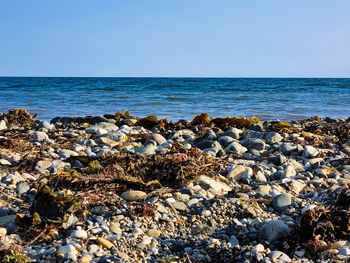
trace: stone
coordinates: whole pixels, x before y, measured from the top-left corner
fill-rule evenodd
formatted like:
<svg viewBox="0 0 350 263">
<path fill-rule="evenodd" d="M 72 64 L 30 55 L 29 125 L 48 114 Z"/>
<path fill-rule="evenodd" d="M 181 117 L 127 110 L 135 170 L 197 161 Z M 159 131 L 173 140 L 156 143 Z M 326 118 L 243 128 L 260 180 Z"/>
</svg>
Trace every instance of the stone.
<svg viewBox="0 0 350 263">
<path fill-rule="evenodd" d="M 294 169 L 297 173 L 300 172 L 304 172 L 305 170 L 303 165 L 295 160 L 291 159 L 293 160 L 290 160 L 290 164 Z"/>
<path fill-rule="evenodd" d="M 279 148 L 282 153 L 286 155 L 289 155 L 293 152 L 297 151 L 298 147 L 295 145 L 291 143 L 282 143 Z"/>
<path fill-rule="evenodd" d="M 185 211 L 187 210 L 187 207 L 185 203 L 176 201 L 174 202 L 171 203 L 171 204 L 176 210 Z"/>
<path fill-rule="evenodd" d="M 252 249 L 251 251 L 254 253 L 260 253 L 264 252 L 265 248 L 264 249 L 264 245 L 259 243 L 260 244 L 255 245 Z"/>
<path fill-rule="evenodd" d="M 1 182 L 9 185 L 10 184 L 15 185 L 19 182 L 24 180 L 23 179 L 21 175 L 16 171 L 16 172 L 11 173 L 5 176 L 1 179 Z"/>
<path fill-rule="evenodd" d="M 282 137 L 279 133 L 271 131 L 272 132 L 269 132 L 265 133 L 264 137 L 265 141 L 269 144 L 272 144 L 282 141 L 283 138 Z"/>
<path fill-rule="evenodd" d="M 232 187 L 231 187 L 226 184 L 222 182 L 217 181 L 209 177 L 202 175 L 197 180 L 197 182 L 202 188 L 211 192 L 214 194 L 219 195 L 223 195 L 232 190 Z"/>
<path fill-rule="evenodd" d="M 232 137 L 234 139 L 239 139 L 241 134 L 242 134 L 243 131 L 239 129 L 232 127 L 228 129 L 227 129 L 223 135 L 226 135 Z"/>
<path fill-rule="evenodd" d="M 101 138 L 102 143 L 112 148 L 118 146 L 120 143 L 114 140 L 110 139 L 106 137 L 101 137 L 100 140 Z"/>
<path fill-rule="evenodd" d="M 120 227 L 120 224 L 116 222 L 112 222 L 109 227 L 109 229 L 112 233 L 121 235 L 122 233 L 122 231 Z"/>
<path fill-rule="evenodd" d="M 272 263 L 287 263 L 291 262 L 291 260 L 289 256 L 283 252 L 275 250 L 268 255 Z"/>
<path fill-rule="evenodd" d="M 62 149 L 58 154 L 59 154 L 59 158 L 64 159 L 66 159 L 70 157 L 71 156 L 76 156 L 80 155 L 76 152 L 71 150 L 66 149 Z"/>
<path fill-rule="evenodd" d="M 90 263 L 92 259 L 92 256 L 88 255 L 86 255 L 82 256 L 79 260 L 79 263 Z"/>
<path fill-rule="evenodd" d="M 281 178 L 290 178 L 296 176 L 296 171 L 294 169 L 292 165 L 288 165 L 284 170 L 282 174 Z"/>
<path fill-rule="evenodd" d="M 20 195 L 21 195 L 27 192 L 30 188 L 29 184 L 27 182 L 23 181 L 19 182 L 18 182 L 16 186 L 16 190 L 19 196 Z"/>
<path fill-rule="evenodd" d="M 344 248 L 340 248 L 338 253 L 341 255 L 350 255 L 350 248 L 346 247 L 342 247 Z"/>
<path fill-rule="evenodd" d="M 190 207 L 200 202 L 199 201 L 197 198 L 193 198 L 188 201 L 186 203 L 187 206 Z"/>
<path fill-rule="evenodd" d="M 264 129 L 262 125 L 263 124 L 252 123 L 254 124 L 252 124 L 247 128 L 250 130 L 252 130 L 262 132 L 264 131 Z"/>
<path fill-rule="evenodd" d="M 127 191 L 122 193 L 121 196 L 124 199 L 128 201 L 136 201 L 145 198 L 147 194 L 145 192 L 136 190 L 129 190 Z"/>
<path fill-rule="evenodd" d="M 86 231 L 81 229 L 76 229 L 78 230 L 73 231 L 70 236 L 73 238 L 83 239 L 87 239 L 87 235 L 88 236 Z"/>
<path fill-rule="evenodd" d="M 2 227 L 0 227 L 0 236 L 5 236 L 7 233 L 7 229 Z"/>
<path fill-rule="evenodd" d="M 271 190 L 271 186 L 267 184 L 265 185 L 259 185 L 257 189 L 256 188 L 256 192 L 259 192 L 265 194 L 269 194 Z"/>
<path fill-rule="evenodd" d="M 0 131 L 3 130 L 7 129 L 7 126 L 5 121 L 4 120 L 0 120 Z"/>
<path fill-rule="evenodd" d="M 45 141 L 49 141 L 49 139 L 48 135 L 44 132 L 39 131 L 35 131 L 32 135 L 32 139 L 35 141 L 43 142 Z"/>
<path fill-rule="evenodd" d="M 264 240 L 270 241 L 270 242 L 282 239 L 288 237 L 290 234 L 290 230 L 288 226 L 281 220 L 271 220 L 269 221 L 265 221 L 259 230 L 259 237 Z"/>
<path fill-rule="evenodd" d="M 40 121 L 37 127 L 39 129 L 43 129 L 43 128 L 47 130 L 51 130 L 55 129 L 55 125 L 53 124 L 48 123 L 50 122 L 44 121 Z"/>
<path fill-rule="evenodd" d="M 262 132 L 248 129 L 242 133 L 242 137 L 245 139 L 263 139 L 264 135 L 264 133 Z"/>
<path fill-rule="evenodd" d="M 231 137 L 226 135 L 222 136 L 221 135 L 218 139 L 218 142 L 224 146 L 225 147 L 230 144 L 230 143 L 234 141 L 235 140 Z"/>
<path fill-rule="evenodd" d="M 239 242 L 236 236 L 232 235 L 229 240 L 230 243 L 233 248 L 239 245 Z"/>
<path fill-rule="evenodd" d="M 247 139 L 240 141 L 240 143 L 249 150 L 256 150 L 261 151 L 265 149 L 265 142 L 263 140 L 259 139 Z"/>
<path fill-rule="evenodd" d="M 247 150 L 247 148 L 241 145 L 241 144 L 237 142 L 233 142 L 229 144 L 225 149 L 225 150 L 227 153 L 231 153 L 235 154 L 240 155 L 246 152 Z"/>
<path fill-rule="evenodd" d="M 155 141 L 158 145 L 164 143 L 166 143 L 167 142 L 165 138 L 160 134 L 156 133 L 151 133 L 153 134 L 148 135 L 146 139 L 146 145 L 148 141 Z"/>
<path fill-rule="evenodd" d="M 288 208 L 291 204 L 291 197 L 290 195 L 286 193 L 282 193 L 282 194 L 276 196 L 272 201 L 272 205 L 274 209 L 280 212 L 282 212 Z"/>
<path fill-rule="evenodd" d="M 41 160 L 37 162 L 36 169 L 39 170 L 44 170 L 49 168 L 49 166 L 50 168 L 52 164 L 50 160 Z"/>
<path fill-rule="evenodd" d="M 101 128 L 97 128 L 95 132 L 97 134 L 95 135 L 101 136 L 109 133 L 108 132 L 106 129 Z"/>
<path fill-rule="evenodd" d="M 290 184 L 290 185 L 295 193 L 298 194 L 305 188 L 306 185 L 307 184 L 299 180 L 292 180 Z"/>
<path fill-rule="evenodd" d="M 150 245 L 152 241 L 152 238 L 150 237 L 144 237 L 144 238 L 138 245 L 137 243 L 137 248 L 142 249 L 143 249 Z"/>
<path fill-rule="evenodd" d="M 259 182 L 267 182 L 267 178 L 266 177 L 262 171 L 257 171 L 254 175 L 255 180 Z"/>
<path fill-rule="evenodd" d="M 143 154 L 147 155 L 151 155 L 156 153 L 156 151 L 157 147 L 155 145 L 151 144 L 146 144 L 148 145 L 138 148 L 135 149 L 135 153 Z"/>
<path fill-rule="evenodd" d="M 7 166 L 11 165 L 11 162 L 7 161 L 9 160 L 4 159 L 0 159 L 0 166 Z"/>
<path fill-rule="evenodd" d="M 113 243 L 112 243 L 108 240 L 102 237 L 97 237 L 97 240 L 96 238 L 97 243 L 101 245 L 101 246 L 105 248 L 110 249 L 114 246 Z"/>
<path fill-rule="evenodd" d="M 258 244 L 256 245 L 252 248 L 251 253 L 253 257 L 256 261 L 260 262 L 263 258 L 264 257 L 263 253 L 265 249 L 263 244 Z"/>
<path fill-rule="evenodd" d="M 304 148 L 303 152 L 303 156 L 306 158 L 312 158 L 316 157 L 319 153 L 319 151 L 314 147 L 310 145 L 306 145 Z"/>
<path fill-rule="evenodd" d="M 161 235 L 161 231 L 158 230 L 154 228 L 150 229 L 149 229 L 147 233 L 148 236 L 151 237 L 159 237 Z"/>
<path fill-rule="evenodd" d="M 57 254 L 60 257 L 66 257 L 68 259 L 75 261 L 77 260 L 77 251 L 75 247 L 71 244 L 66 244 L 68 245 L 62 246 L 58 249 Z"/>
<path fill-rule="evenodd" d="M 242 177 L 246 170 L 246 167 L 242 165 L 239 165 L 237 166 L 228 173 L 227 176 L 228 179 L 232 179 L 236 181 L 240 181 L 242 178 Z"/>
</svg>

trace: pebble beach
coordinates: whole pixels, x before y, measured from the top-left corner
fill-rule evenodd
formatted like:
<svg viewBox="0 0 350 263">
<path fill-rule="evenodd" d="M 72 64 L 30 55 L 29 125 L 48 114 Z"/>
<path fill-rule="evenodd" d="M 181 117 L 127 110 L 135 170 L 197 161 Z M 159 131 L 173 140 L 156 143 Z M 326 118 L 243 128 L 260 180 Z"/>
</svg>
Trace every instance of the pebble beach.
<svg viewBox="0 0 350 263">
<path fill-rule="evenodd" d="M 16 109 L 0 115 L 0 262 L 190 262 L 345 262 L 350 259 L 350 119 L 338 119 L 317 117 L 289 122 L 270 121 L 241 117 L 212 118 L 206 114 L 200 114 L 193 119 L 174 122 L 154 116 L 142 117 L 132 116 L 129 112 L 82 117 L 58 117 L 48 121 L 37 120 L 24 109 Z"/>
</svg>

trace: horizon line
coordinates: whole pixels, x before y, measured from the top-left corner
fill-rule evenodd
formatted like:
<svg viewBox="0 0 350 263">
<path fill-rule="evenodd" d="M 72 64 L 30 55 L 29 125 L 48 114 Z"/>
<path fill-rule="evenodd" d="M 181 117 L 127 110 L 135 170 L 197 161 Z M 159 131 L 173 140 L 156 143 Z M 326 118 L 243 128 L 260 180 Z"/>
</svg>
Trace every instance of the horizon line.
<svg viewBox="0 0 350 263">
<path fill-rule="evenodd" d="M 253 76 L 236 76 L 232 77 L 226 76 L 26 76 L 14 75 L 12 76 L 0 76 L 0 78 L 159 78 L 178 79 L 182 78 L 195 79 L 246 79 L 350 79 L 350 77 L 294 77 L 275 77 L 267 76 L 269 77 Z"/>
</svg>

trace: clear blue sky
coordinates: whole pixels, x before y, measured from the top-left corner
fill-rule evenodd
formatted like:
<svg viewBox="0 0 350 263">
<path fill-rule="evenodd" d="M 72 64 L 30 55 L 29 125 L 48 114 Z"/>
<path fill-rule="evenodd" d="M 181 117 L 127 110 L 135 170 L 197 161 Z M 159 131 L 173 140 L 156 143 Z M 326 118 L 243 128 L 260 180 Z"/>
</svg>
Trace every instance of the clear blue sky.
<svg viewBox="0 0 350 263">
<path fill-rule="evenodd" d="M 344 0 L 214 0 L 99 0 L 0 0 L 0 76 L 148 76 L 279 77 L 350 77 L 350 0 Z"/>
</svg>

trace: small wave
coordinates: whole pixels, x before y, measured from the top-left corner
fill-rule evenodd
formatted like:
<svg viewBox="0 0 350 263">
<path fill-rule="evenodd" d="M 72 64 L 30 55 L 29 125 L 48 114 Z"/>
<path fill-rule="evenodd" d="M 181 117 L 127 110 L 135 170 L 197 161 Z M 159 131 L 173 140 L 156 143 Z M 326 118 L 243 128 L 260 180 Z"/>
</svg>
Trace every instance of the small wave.
<svg viewBox="0 0 350 263">
<path fill-rule="evenodd" d="M 156 106 L 160 106 L 167 105 L 167 103 L 161 102 L 152 102 L 148 105 Z"/>
</svg>

